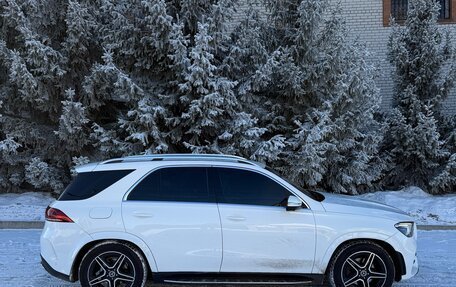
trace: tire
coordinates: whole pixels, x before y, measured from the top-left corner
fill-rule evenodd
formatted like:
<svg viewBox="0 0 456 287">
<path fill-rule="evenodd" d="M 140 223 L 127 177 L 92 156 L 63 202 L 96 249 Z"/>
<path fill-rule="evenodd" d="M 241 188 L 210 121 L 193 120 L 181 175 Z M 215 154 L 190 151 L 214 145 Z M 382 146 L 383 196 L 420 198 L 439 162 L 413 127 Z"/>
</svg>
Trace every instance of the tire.
<svg viewBox="0 0 456 287">
<path fill-rule="evenodd" d="M 142 253 L 136 248 L 130 244 L 113 241 L 106 241 L 98 244 L 91 248 L 83 258 L 79 267 L 79 279 L 82 287 L 144 287 L 146 282 L 148 269 Z"/>
<path fill-rule="evenodd" d="M 348 244 L 337 250 L 330 263 L 328 271 L 328 276 L 327 280 L 330 286 L 337 287 L 390 287 L 394 283 L 395 273 L 394 263 L 390 255 L 379 245 L 373 242 L 367 241 L 359 241 Z"/>
</svg>

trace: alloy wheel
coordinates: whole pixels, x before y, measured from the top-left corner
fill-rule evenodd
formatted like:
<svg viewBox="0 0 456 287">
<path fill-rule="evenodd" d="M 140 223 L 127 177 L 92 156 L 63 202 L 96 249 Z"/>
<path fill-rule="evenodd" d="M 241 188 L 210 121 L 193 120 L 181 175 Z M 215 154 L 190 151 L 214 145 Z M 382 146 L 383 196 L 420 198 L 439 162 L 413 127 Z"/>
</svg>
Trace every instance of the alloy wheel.
<svg viewBox="0 0 456 287">
<path fill-rule="evenodd" d="M 105 252 L 95 257 L 90 264 L 87 275 L 88 282 L 90 287 L 132 287 L 135 279 L 135 269 L 132 260 L 122 253 L 114 251 Z"/>
<path fill-rule="evenodd" d="M 368 251 L 360 251 L 353 254 L 346 259 L 341 270 L 341 276 L 344 287 L 383 287 L 388 277 L 386 263 L 375 253 Z"/>
</svg>

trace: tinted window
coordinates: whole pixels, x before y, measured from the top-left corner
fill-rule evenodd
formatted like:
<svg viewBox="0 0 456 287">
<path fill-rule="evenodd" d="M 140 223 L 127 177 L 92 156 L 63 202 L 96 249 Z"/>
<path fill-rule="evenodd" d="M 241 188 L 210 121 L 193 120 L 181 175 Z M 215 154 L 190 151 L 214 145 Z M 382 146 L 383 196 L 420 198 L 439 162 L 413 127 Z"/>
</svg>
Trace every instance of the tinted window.
<svg viewBox="0 0 456 287">
<path fill-rule="evenodd" d="M 215 202 L 215 196 L 210 193 L 208 189 L 207 178 L 207 172 L 206 168 L 194 167 L 177 167 L 175 168 L 166 168 L 160 169 L 150 174 L 137 185 L 128 196 L 128 200 L 159 201 L 195 202 Z"/>
<path fill-rule="evenodd" d="M 273 180 L 265 176 L 258 173 L 239 169 L 221 168 L 216 168 L 220 182 L 219 193 L 219 202 L 223 203 L 256 205 L 269 206 L 284 206 L 286 203 L 288 198 L 291 194 L 289 191 Z"/>
<path fill-rule="evenodd" d="M 81 173 L 76 176 L 76 177 L 60 196 L 59 200 L 81 200 L 89 198 L 99 193 L 115 183 L 133 171 L 134 170 L 113 170 L 111 171 L 104 171 Z"/>
</svg>

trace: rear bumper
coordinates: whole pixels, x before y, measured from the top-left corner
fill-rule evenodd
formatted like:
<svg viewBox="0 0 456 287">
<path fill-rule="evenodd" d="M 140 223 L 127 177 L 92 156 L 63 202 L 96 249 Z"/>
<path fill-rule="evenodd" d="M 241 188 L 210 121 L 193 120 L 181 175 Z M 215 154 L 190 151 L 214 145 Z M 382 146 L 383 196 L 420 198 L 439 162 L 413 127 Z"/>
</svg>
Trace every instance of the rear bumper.
<svg viewBox="0 0 456 287">
<path fill-rule="evenodd" d="M 46 271 L 53 276 L 66 281 L 71 282 L 70 277 L 70 276 L 59 272 L 52 268 L 45 259 L 41 255 L 41 264 Z"/>
<path fill-rule="evenodd" d="M 64 274 L 73 280 L 73 264 L 79 251 L 86 243 L 91 241 L 90 236 L 83 231 L 76 223 L 63 223 L 46 221 L 40 239 L 40 253 L 45 263 L 43 265 L 48 265 L 48 268 L 45 267 L 48 272 L 57 277 L 61 278 L 61 277 L 48 270 L 53 270 L 59 274 Z"/>
</svg>

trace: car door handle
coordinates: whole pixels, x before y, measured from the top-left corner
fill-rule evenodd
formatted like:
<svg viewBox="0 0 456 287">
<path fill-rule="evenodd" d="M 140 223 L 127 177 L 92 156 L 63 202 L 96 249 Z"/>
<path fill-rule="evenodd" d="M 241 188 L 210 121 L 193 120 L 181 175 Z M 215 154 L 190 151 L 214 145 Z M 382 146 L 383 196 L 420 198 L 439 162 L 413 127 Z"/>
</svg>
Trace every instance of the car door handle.
<svg viewBox="0 0 456 287">
<path fill-rule="evenodd" d="M 135 217 L 142 218 L 149 218 L 153 217 L 153 214 L 149 213 L 141 212 L 133 212 L 133 216 Z"/>
<path fill-rule="evenodd" d="M 246 218 L 241 216 L 237 216 L 233 215 L 234 216 L 228 216 L 227 219 L 231 221 L 237 221 L 237 222 L 241 221 L 245 221 L 246 219 Z"/>
</svg>

